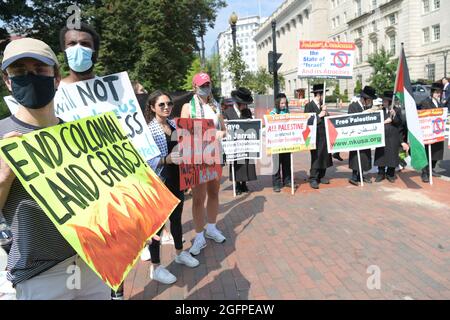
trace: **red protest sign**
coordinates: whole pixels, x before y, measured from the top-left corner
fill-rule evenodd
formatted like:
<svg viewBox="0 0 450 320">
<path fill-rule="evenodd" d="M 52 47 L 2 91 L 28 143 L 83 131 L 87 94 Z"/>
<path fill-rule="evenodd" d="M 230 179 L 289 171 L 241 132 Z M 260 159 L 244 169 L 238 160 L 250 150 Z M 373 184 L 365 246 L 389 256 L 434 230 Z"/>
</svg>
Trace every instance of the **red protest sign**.
<svg viewBox="0 0 450 320">
<path fill-rule="evenodd" d="M 216 131 L 213 120 L 207 119 L 200 119 L 180 118 L 176 119 L 179 151 L 183 162 L 179 165 L 180 175 L 180 190 L 184 190 L 215 179 L 220 179 L 222 173 L 220 144 L 216 137 Z"/>
</svg>

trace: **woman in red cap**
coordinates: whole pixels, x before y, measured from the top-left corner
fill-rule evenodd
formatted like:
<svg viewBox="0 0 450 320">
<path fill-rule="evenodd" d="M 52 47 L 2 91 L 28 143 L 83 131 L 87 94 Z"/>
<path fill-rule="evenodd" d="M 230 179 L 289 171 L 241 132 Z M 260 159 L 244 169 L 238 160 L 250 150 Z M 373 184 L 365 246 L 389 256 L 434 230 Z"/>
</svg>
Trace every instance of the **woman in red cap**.
<svg viewBox="0 0 450 320">
<path fill-rule="evenodd" d="M 192 187 L 192 194 L 193 200 L 192 209 L 193 217 L 196 233 L 195 241 L 190 250 L 191 255 L 198 255 L 203 248 L 206 247 L 206 242 L 205 237 L 213 240 L 218 243 L 223 243 L 226 239 L 221 232 L 217 229 L 216 224 L 219 206 L 219 198 L 220 180 L 213 180 L 202 184 Z M 195 75 L 193 79 L 193 85 L 194 95 L 190 102 L 185 104 L 182 109 L 181 118 L 206 119 L 212 119 L 217 130 L 217 134 L 216 138 L 220 141 L 226 134 L 224 121 L 220 110 L 220 106 L 213 97 L 211 86 L 211 80 L 208 74 L 202 72 Z M 204 233 L 205 217 L 205 199 L 206 201 L 206 207 L 207 225 L 206 230 Z"/>
</svg>

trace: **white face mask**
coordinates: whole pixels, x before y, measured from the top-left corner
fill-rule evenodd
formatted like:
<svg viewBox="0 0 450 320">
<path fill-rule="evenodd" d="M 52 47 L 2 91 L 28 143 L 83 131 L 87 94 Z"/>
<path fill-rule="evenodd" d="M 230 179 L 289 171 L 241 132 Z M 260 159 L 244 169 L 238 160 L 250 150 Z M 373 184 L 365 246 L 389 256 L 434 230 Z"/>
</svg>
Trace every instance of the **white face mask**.
<svg viewBox="0 0 450 320">
<path fill-rule="evenodd" d="M 209 86 L 207 87 L 198 87 L 196 93 L 197 91 L 197 95 L 204 97 L 210 96 L 211 94 L 211 87 Z"/>
</svg>

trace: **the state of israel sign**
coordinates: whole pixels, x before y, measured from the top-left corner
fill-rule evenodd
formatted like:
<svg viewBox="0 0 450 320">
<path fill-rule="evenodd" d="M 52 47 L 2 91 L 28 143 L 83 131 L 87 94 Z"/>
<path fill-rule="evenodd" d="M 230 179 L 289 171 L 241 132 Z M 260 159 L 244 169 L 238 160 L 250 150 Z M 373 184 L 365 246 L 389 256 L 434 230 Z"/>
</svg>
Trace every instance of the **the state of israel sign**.
<svg viewBox="0 0 450 320">
<path fill-rule="evenodd" d="M 348 79 L 352 78 L 355 50 L 355 44 L 348 42 L 311 41 L 300 41 L 299 56 L 298 77 L 303 78 L 323 78 L 344 79 Z"/>
</svg>

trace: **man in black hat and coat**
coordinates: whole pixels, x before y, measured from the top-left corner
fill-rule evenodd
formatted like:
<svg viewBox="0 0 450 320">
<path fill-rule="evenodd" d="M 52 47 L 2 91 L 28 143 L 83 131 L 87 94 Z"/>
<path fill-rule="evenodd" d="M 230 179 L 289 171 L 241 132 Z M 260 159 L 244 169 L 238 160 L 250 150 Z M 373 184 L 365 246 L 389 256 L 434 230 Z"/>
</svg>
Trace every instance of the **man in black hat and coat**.
<svg viewBox="0 0 450 320">
<path fill-rule="evenodd" d="M 232 106 L 224 110 L 224 119 L 228 120 L 249 119 L 253 118 L 251 110 L 247 106 L 253 103 L 253 98 L 250 91 L 246 88 L 241 87 L 236 90 L 232 91 L 231 95 L 234 102 L 233 108 Z M 246 192 L 249 192 L 246 182 L 255 180 L 257 179 L 255 163 L 247 158 L 246 160 L 241 160 L 234 162 L 236 189 L 236 194 L 239 195 Z M 232 171 L 230 166 L 230 179 L 232 182 Z"/>
<path fill-rule="evenodd" d="M 329 115 L 326 105 L 323 104 L 324 84 L 315 84 L 312 91 L 314 98 L 305 107 L 305 113 L 317 113 L 316 150 L 310 150 L 311 157 L 310 180 L 310 186 L 315 189 L 319 189 L 319 184 L 330 184 L 329 180 L 325 176 L 327 168 L 333 165 L 331 154 L 328 154 L 325 124 L 325 117 Z"/>
<path fill-rule="evenodd" d="M 369 86 L 365 86 L 360 93 L 360 100 L 357 101 L 350 104 L 348 110 L 348 114 L 366 112 L 372 108 L 373 102 L 377 97 L 376 94 L 375 89 Z M 359 172 L 358 158 L 356 150 L 349 153 L 349 168 L 352 169 L 352 176 L 349 182 L 354 185 L 358 185 L 360 181 L 360 174 L 364 174 Z M 360 150 L 361 166 L 362 171 L 369 171 L 372 167 L 372 162 L 371 151 L 369 148 L 364 150 Z M 363 176 L 363 181 L 367 183 L 372 183 L 370 177 Z"/>
<path fill-rule="evenodd" d="M 443 89 L 443 86 L 441 82 L 434 82 L 431 87 L 431 96 L 422 101 L 420 106 L 417 108 L 422 110 L 425 109 L 441 108 L 445 107 L 441 103 L 441 97 Z M 443 160 L 444 152 L 444 141 L 438 142 L 431 145 L 432 167 L 432 175 L 435 177 L 439 177 L 442 176 L 434 171 L 434 170 L 438 161 Z M 429 183 L 429 166 L 427 165 L 422 171 L 421 177 L 423 182 Z M 427 148 L 426 153 L 429 162 L 429 153 Z"/>
<path fill-rule="evenodd" d="M 395 168 L 400 164 L 399 149 L 403 140 L 401 136 L 400 128 L 402 124 L 401 115 L 401 110 L 395 107 L 391 108 L 393 97 L 393 91 L 385 91 L 383 94 L 383 106 L 382 110 L 384 115 L 385 143 L 384 147 L 375 148 L 375 166 L 378 166 L 378 174 L 375 181 L 380 182 L 387 177 L 388 181 L 392 183 L 395 181 Z"/>
</svg>

